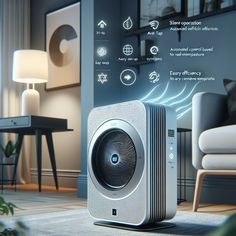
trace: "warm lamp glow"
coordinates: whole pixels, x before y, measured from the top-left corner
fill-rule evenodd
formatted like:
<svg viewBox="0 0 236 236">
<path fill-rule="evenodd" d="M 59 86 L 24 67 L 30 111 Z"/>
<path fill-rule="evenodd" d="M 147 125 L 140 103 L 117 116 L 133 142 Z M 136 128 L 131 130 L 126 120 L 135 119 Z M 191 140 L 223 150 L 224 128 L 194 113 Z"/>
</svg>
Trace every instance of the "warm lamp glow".
<svg viewBox="0 0 236 236">
<path fill-rule="evenodd" d="M 14 52 L 13 65 L 13 80 L 17 82 L 31 84 L 39 83 L 43 83 L 47 82 L 48 78 L 48 59 L 47 54 L 45 51 L 35 50 L 18 50 Z"/>
<path fill-rule="evenodd" d="M 22 115 L 40 115 L 40 96 L 39 92 L 35 90 L 34 84 L 39 83 L 43 83 L 47 82 L 48 78 L 48 57 L 46 51 L 34 50 L 18 50 L 14 52 L 13 63 L 13 78 L 12 76 L 13 81 L 23 83 L 27 83 L 27 88 L 22 94 L 21 109 Z M 31 90 L 29 84 L 33 84 L 32 88 Z"/>
</svg>

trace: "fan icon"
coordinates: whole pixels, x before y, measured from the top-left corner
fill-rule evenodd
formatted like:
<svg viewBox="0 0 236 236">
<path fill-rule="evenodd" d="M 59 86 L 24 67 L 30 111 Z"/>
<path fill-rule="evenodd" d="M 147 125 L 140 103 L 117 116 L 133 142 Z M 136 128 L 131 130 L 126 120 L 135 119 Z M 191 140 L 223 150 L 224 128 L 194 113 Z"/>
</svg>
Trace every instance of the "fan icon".
<svg viewBox="0 0 236 236">
<path fill-rule="evenodd" d="M 133 54 L 133 46 L 129 44 L 127 44 L 123 46 L 123 54 L 127 56 L 129 56 Z"/>
<path fill-rule="evenodd" d="M 104 47 L 98 47 L 97 52 L 97 53 L 99 57 L 103 57 L 106 56 L 107 52 L 107 49 Z"/>
<path fill-rule="evenodd" d="M 152 83 L 157 83 L 159 80 L 160 74 L 155 71 L 154 71 L 150 73 L 149 76 L 149 81 Z"/>
<path fill-rule="evenodd" d="M 150 49 L 150 53 L 153 55 L 157 55 L 158 51 L 159 53 L 159 48 L 156 46 L 152 46 Z"/>
</svg>

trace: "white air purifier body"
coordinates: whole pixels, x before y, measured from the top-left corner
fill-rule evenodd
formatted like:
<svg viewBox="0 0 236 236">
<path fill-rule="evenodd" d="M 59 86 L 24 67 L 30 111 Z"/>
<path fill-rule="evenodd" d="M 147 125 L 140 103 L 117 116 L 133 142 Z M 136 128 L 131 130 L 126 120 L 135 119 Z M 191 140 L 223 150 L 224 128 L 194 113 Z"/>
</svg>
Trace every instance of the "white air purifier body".
<svg viewBox="0 0 236 236">
<path fill-rule="evenodd" d="M 133 101 L 118 104 L 95 108 L 91 112 L 88 119 L 88 206 L 89 214 L 97 220 L 116 223 L 138 226 L 149 224 L 171 218 L 175 215 L 177 206 L 177 181 L 176 122 L 176 115 L 174 110 L 168 107 L 152 105 L 137 101 Z"/>
</svg>

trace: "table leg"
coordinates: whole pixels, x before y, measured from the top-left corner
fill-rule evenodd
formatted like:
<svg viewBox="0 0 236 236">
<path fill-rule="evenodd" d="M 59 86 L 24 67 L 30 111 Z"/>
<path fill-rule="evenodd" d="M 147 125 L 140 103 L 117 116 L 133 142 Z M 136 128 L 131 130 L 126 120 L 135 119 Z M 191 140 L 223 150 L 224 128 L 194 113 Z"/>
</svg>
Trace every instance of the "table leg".
<svg viewBox="0 0 236 236">
<path fill-rule="evenodd" d="M 53 172 L 54 179 L 56 187 L 57 191 L 58 189 L 58 185 L 57 172 L 56 163 L 55 154 L 53 142 L 52 134 L 53 133 L 49 132 L 47 134 L 46 132 L 46 137 L 49 153 L 51 164 Z"/>
<path fill-rule="evenodd" d="M 179 172 L 180 170 L 180 175 L 179 180 L 180 178 L 180 183 L 179 188 L 180 186 L 179 190 L 180 188 L 179 194 L 180 192 L 180 199 L 179 203 L 183 202 L 182 201 L 182 134 L 180 131 L 179 136 L 179 141 L 180 139 L 179 146 L 179 151 L 180 149 L 179 156 L 180 160 L 179 165 L 180 165 L 180 169 Z"/>
<path fill-rule="evenodd" d="M 4 185 L 3 187 L 4 183 L 3 179 L 4 177 L 4 166 L 2 161 L 2 169 L 1 167 L 2 174 L 1 187 L 1 191 L 3 194 Z"/>
<path fill-rule="evenodd" d="M 36 146 L 37 163 L 38 171 L 38 184 L 39 192 L 41 192 L 41 177 L 42 161 L 42 134 L 41 130 L 37 129 L 36 131 L 35 129 Z"/>
<path fill-rule="evenodd" d="M 18 137 L 16 151 L 15 159 L 15 163 L 13 173 L 12 182 L 12 186 L 15 182 L 16 185 L 16 175 L 18 163 L 19 158 L 22 146 L 23 140 L 24 135 L 23 134 L 19 134 Z"/>
<path fill-rule="evenodd" d="M 183 166 L 184 170 L 184 194 L 183 201 L 186 201 L 186 156 L 187 152 L 186 147 L 187 149 L 187 142 L 186 144 L 187 140 L 186 141 L 187 137 L 187 132 L 184 132 L 184 156 L 183 154 L 184 160 L 184 168 Z"/>
</svg>

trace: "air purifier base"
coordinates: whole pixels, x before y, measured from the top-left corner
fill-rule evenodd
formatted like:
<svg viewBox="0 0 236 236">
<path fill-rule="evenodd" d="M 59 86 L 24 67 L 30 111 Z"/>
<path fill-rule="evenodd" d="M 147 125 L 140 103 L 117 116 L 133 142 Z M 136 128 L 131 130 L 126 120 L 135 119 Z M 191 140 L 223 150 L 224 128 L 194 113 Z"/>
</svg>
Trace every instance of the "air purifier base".
<svg viewBox="0 0 236 236">
<path fill-rule="evenodd" d="M 151 224 L 144 225 L 138 226 L 134 226 L 123 224 L 116 223 L 110 222 L 101 221 L 97 221 L 93 223 L 95 224 L 94 225 L 106 227 L 109 227 L 123 230 L 136 231 L 144 232 L 160 230 L 173 227 L 177 226 L 173 223 L 165 222 L 159 222 Z"/>
</svg>

